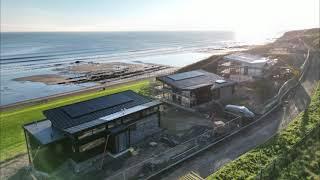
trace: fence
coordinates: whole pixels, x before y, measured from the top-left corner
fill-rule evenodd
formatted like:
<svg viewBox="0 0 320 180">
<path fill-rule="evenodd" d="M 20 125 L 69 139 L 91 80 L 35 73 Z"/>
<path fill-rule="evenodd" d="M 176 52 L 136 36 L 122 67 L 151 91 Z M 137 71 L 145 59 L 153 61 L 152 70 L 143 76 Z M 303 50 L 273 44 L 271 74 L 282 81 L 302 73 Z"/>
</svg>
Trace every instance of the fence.
<svg viewBox="0 0 320 180">
<path fill-rule="evenodd" d="M 221 139 L 230 133 L 242 127 L 242 121 L 240 117 L 237 117 L 225 123 L 225 132 L 222 134 L 216 134 L 213 129 L 208 130 L 201 134 L 191 139 L 165 151 L 159 154 L 152 155 L 152 157 L 126 169 L 121 171 L 114 175 L 108 178 L 114 180 L 121 179 L 130 179 L 132 178 L 147 179 L 156 174 L 174 165 L 179 163 L 184 160 L 189 158 L 194 155 Z"/>
<path fill-rule="evenodd" d="M 260 170 L 260 173 L 253 179 L 260 179 L 258 180 L 265 179 L 276 179 L 280 174 L 281 170 L 283 170 L 283 168 L 287 167 L 289 163 L 294 161 L 299 154 L 299 147 L 303 146 L 309 138 L 314 137 L 318 138 L 319 141 L 320 133 L 320 127 L 318 124 L 318 127 L 317 127 L 312 130 L 306 135 L 297 143 L 292 146 L 291 148 L 281 155 L 277 157 L 267 166 L 265 168 Z"/>
<path fill-rule="evenodd" d="M 295 77 L 292 78 L 284 83 L 280 88 L 277 94 L 272 98 L 267 101 L 263 106 L 264 107 L 261 112 L 261 114 L 263 114 L 267 112 L 273 107 L 279 105 L 281 102 L 283 97 L 292 89 L 299 85 L 299 84 L 305 77 L 305 75 L 310 65 L 310 50 L 308 50 L 307 55 L 304 62 L 300 68 L 301 71 L 300 76 L 299 78 Z"/>
</svg>

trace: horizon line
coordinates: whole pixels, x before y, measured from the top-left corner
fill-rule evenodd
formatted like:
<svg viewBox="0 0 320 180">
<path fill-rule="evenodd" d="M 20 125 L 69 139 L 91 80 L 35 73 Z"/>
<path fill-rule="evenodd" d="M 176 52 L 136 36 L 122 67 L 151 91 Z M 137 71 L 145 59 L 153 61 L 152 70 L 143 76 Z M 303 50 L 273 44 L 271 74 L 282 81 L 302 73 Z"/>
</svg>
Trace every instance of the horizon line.
<svg viewBox="0 0 320 180">
<path fill-rule="evenodd" d="M 66 30 L 68 31 L 0 31 L 0 33 L 42 33 L 51 32 L 49 33 L 57 32 L 61 32 L 65 33 L 70 32 L 230 32 L 234 33 L 236 31 L 228 30 L 101 30 L 83 31 L 73 31 Z"/>
</svg>

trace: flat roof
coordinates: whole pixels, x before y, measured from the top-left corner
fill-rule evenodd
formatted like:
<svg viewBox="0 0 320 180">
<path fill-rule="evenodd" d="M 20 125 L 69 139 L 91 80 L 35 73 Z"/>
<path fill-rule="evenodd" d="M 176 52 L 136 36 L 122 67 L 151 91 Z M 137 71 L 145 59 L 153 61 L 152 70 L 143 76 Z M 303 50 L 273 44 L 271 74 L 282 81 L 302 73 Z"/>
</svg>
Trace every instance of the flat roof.
<svg viewBox="0 0 320 180">
<path fill-rule="evenodd" d="M 129 109 L 143 105 L 144 109 L 152 106 L 147 103 L 153 102 L 154 105 L 160 103 L 156 101 L 155 102 L 148 98 L 144 96 L 138 94 L 130 90 L 127 91 L 125 91 L 109 95 L 73 104 L 52 109 L 44 111 L 44 115 L 51 121 L 52 125 L 62 131 L 69 133 L 75 133 L 101 124 L 106 123 L 106 121 L 102 121 L 101 118 L 111 116 L 115 118 L 109 120 L 111 121 L 125 115 L 123 110 L 127 111 Z M 68 111 L 65 110 L 68 109 Z"/>
<path fill-rule="evenodd" d="M 51 121 L 49 120 L 43 120 L 41 121 L 33 122 L 29 124 L 27 124 L 23 126 L 26 131 L 30 134 L 42 145 L 46 145 L 51 143 L 62 139 L 65 137 L 62 132 L 52 127 Z"/>
<path fill-rule="evenodd" d="M 236 53 L 232 54 L 229 55 L 225 56 L 224 55 L 224 59 L 231 61 L 235 61 L 247 63 L 252 64 L 264 64 L 268 62 L 269 58 L 260 56 L 259 55 L 255 55 L 246 53 Z"/>
<path fill-rule="evenodd" d="M 182 90 L 192 90 L 197 89 L 202 87 L 213 86 L 216 88 L 227 86 L 234 84 L 235 84 L 235 82 L 231 80 L 226 79 L 218 75 L 202 70 L 193 70 L 195 71 L 191 71 L 180 73 L 179 73 L 172 75 L 157 77 L 157 80 L 176 88 Z M 222 81 L 220 80 L 224 80 L 224 82 L 222 83 L 218 83 Z M 180 77 L 178 78 L 171 78 L 173 77 Z M 181 77 L 186 77 L 184 78 Z"/>
</svg>

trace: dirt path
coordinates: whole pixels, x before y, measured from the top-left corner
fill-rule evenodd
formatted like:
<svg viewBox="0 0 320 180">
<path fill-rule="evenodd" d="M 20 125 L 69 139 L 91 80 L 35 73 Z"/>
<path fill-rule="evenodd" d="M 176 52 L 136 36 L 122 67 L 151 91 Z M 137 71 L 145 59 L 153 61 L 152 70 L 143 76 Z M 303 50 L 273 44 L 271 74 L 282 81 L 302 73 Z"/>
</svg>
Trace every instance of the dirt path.
<svg viewBox="0 0 320 180">
<path fill-rule="evenodd" d="M 241 133 L 236 137 L 227 142 L 219 144 L 200 154 L 172 168 L 160 176 L 153 178 L 156 179 L 177 179 L 191 171 L 197 172 L 201 177 L 206 177 L 217 170 L 226 163 L 235 159 L 244 153 L 257 146 L 267 141 L 273 134 L 277 133 L 279 129 L 286 127 L 290 121 L 306 108 L 310 101 L 310 96 L 320 78 L 320 71 L 319 73 L 320 66 L 319 53 L 315 53 L 312 59 L 310 68 L 303 83 L 299 85 L 296 89 L 290 92 L 284 100 L 288 102 L 263 119 L 262 122 L 257 124 L 246 131 Z"/>
</svg>

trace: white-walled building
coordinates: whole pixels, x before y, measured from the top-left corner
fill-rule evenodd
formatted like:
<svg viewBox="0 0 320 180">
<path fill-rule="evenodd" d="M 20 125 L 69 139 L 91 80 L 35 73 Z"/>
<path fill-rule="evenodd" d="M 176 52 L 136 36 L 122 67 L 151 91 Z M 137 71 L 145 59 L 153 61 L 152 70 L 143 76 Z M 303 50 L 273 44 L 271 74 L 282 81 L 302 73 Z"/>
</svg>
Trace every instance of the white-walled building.
<svg viewBox="0 0 320 180">
<path fill-rule="evenodd" d="M 249 79 L 260 78 L 264 77 L 265 70 L 269 68 L 270 66 L 270 59 L 266 57 L 244 53 L 233 53 L 235 54 L 228 55 L 224 57 L 224 61 L 222 65 L 220 66 L 224 67 L 224 74 L 229 74 L 231 79 L 237 79 L 237 75 L 238 76 L 240 76 L 238 78 L 244 78 L 246 77 L 249 81 Z"/>
</svg>

